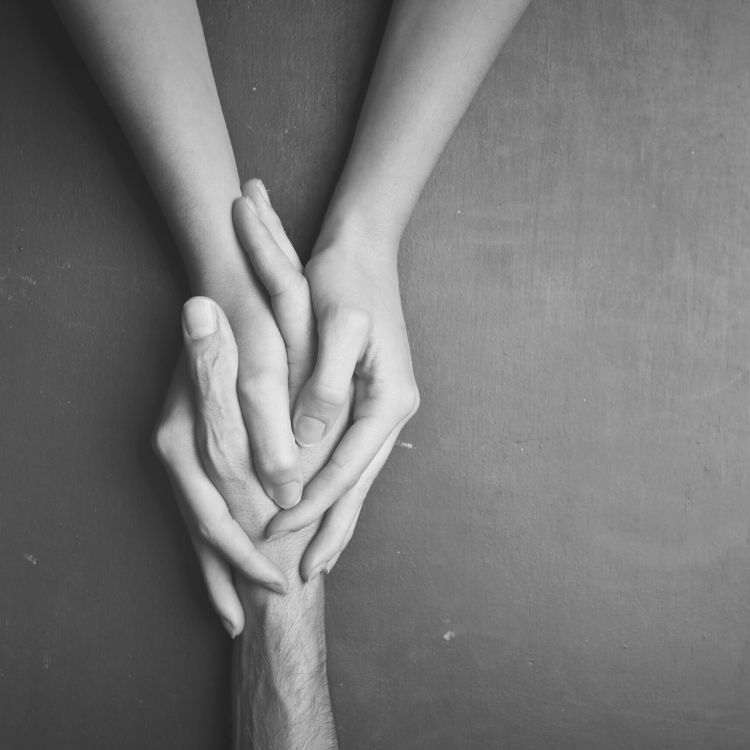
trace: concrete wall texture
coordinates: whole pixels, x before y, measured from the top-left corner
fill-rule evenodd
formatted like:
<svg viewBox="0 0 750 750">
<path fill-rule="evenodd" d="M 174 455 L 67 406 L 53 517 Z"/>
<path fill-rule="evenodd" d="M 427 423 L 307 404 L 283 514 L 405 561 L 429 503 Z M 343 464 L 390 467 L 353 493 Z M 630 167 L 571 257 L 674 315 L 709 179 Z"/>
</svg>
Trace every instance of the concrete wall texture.
<svg viewBox="0 0 750 750">
<path fill-rule="evenodd" d="M 750 4 L 739 0 L 534 0 L 472 105 L 425 191 L 402 245 L 403 292 L 423 404 L 370 495 L 354 539 L 328 583 L 330 674 L 342 748 L 376 750 L 589 749 L 732 750 L 750 747 L 750 414 L 750 43 Z M 112 750 L 224 747 L 228 741 L 228 642 L 213 615 L 167 481 L 150 450 L 149 437 L 180 346 L 178 310 L 188 291 L 172 239 L 113 119 L 50 10 L 12 1 L 0 7 L 0 302 L 2 339 L 0 457 L 0 748 Z M 380 2 L 201 2 L 210 52 L 242 174 L 263 176 L 300 252 L 307 254 L 345 154 L 388 8 Z"/>
</svg>

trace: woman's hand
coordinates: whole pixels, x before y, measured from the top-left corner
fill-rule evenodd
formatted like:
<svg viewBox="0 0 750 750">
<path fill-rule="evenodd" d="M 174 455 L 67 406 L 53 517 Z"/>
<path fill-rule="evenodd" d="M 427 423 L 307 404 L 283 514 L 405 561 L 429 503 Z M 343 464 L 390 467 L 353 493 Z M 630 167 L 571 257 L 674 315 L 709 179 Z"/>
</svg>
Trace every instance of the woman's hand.
<svg viewBox="0 0 750 750">
<path fill-rule="evenodd" d="M 182 313 L 186 350 L 176 369 L 154 440 L 155 449 L 168 471 L 179 506 L 198 557 L 212 603 L 232 638 L 243 630 L 243 611 L 233 584 L 232 570 L 278 593 L 285 593 L 288 585 L 286 574 L 256 548 L 264 522 L 272 513 L 273 505 L 262 490 L 251 468 L 248 440 L 237 398 L 237 348 L 225 315 L 213 301 L 201 297 L 188 300 Z"/>
<path fill-rule="evenodd" d="M 293 427 L 298 444 L 307 448 L 325 438 L 346 410 L 353 381 L 354 387 L 352 422 L 326 466 L 306 485 L 302 501 L 292 509 L 278 513 L 266 529 L 270 538 L 303 528 L 326 513 L 326 519 L 303 559 L 303 573 L 310 577 L 330 567 L 349 540 L 367 491 L 385 462 L 402 427 L 417 410 L 419 402 L 399 294 L 395 252 L 385 252 L 372 237 L 336 238 L 318 247 L 304 272 L 309 284 L 318 333 L 317 359 L 313 373 L 302 388 L 294 406 Z M 260 268 L 254 266 L 261 280 L 268 285 Z"/>
</svg>

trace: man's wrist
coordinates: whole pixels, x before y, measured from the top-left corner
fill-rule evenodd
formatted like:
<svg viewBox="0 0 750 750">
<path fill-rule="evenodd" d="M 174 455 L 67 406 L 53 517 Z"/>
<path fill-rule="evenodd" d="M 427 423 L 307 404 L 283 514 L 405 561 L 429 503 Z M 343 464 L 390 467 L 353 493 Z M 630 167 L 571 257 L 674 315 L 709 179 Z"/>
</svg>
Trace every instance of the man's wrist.
<svg viewBox="0 0 750 750">
<path fill-rule="evenodd" d="M 289 592 L 285 595 L 276 594 L 264 587 L 248 582 L 241 582 L 238 587 L 238 592 L 246 612 L 246 626 L 245 631 L 252 635 L 254 630 L 259 634 L 278 628 L 287 631 L 293 626 L 312 632 L 320 630 L 322 635 L 322 619 L 324 596 L 322 581 L 317 579 L 307 583 L 298 577 L 291 576 Z"/>
<path fill-rule="evenodd" d="M 302 746 L 325 749 L 336 747 L 335 731 L 332 722 L 326 670 L 323 583 L 319 578 L 310 583 L 294 582 L 287 596 L 279 596 L 257 586 L 242 586 L 239 590 L 245 612 L 245 629 L 237 640 L 234 665 L 234 736 L 234 750 L 255 747 L 289 749 Z"/>
</svg>

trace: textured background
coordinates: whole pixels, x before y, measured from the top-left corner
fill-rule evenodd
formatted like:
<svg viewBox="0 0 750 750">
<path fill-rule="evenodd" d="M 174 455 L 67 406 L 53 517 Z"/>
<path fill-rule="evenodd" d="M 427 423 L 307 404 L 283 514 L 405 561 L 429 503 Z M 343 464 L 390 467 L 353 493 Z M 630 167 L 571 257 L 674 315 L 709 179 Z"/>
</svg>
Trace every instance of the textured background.
<svg viewBox="0 0 750 750">
<path fill-rule="evenodd" d="M 329 581 L 330 674 L 342 748 L 376 750 L 657 748 L 683 750 L 750 748 L 750 563 L 748 490 L 750 319 L 750 6 L 741 0 L 535 0 L 500 57 L 434 174 L 403 241 L 402 288 L 424 403 L 372 492 L 351 545 Z M 202 750 L 228 743 L 228 642 L 213 616 L 165 477 L 150 452 L 149 437 L 179 349 L 179 305 L 188 293 L 174 244 L 116 125 L 52 13 L 19 1 L 0 5 L 0 410 L 0 747 L 12 749 Z M 346 150 L 386 15 L 382 2 L 201 2 L 212 60 L 242 174 L 263 176 L 300 252 L 308 253 Z"/>
</svg>

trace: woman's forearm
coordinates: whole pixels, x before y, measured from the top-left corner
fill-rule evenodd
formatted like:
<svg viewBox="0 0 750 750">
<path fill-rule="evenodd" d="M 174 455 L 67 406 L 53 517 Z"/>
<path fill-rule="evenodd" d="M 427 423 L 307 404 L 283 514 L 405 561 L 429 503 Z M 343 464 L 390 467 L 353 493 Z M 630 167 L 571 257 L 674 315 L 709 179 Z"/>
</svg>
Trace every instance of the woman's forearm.
<svg viewBox="0 0 750 750">
<path fill-rule="evenodd" d="M 176 238 L 196 291 L 209 292 L 213 278 L 244 262 L 232 228 L 231 201 L 240 195 L 240 185 L 234 158 L 212 74 L 201 23 L 195 3 L 182 0 L 127 0 L 55 0 L 55 5 L 130 142 Z"/>
<path fill-rule="evenodd" d="M 468 106 L 505 40 L 530 0 L 395 0 L 369 87 L 351 150 L 326 219 L 324 234 L 347 233 L 350 228 L 357 234 L 384 234 L 389 247 L 396 247 L 421 191 L 449 138 Z"/>
</svg>

